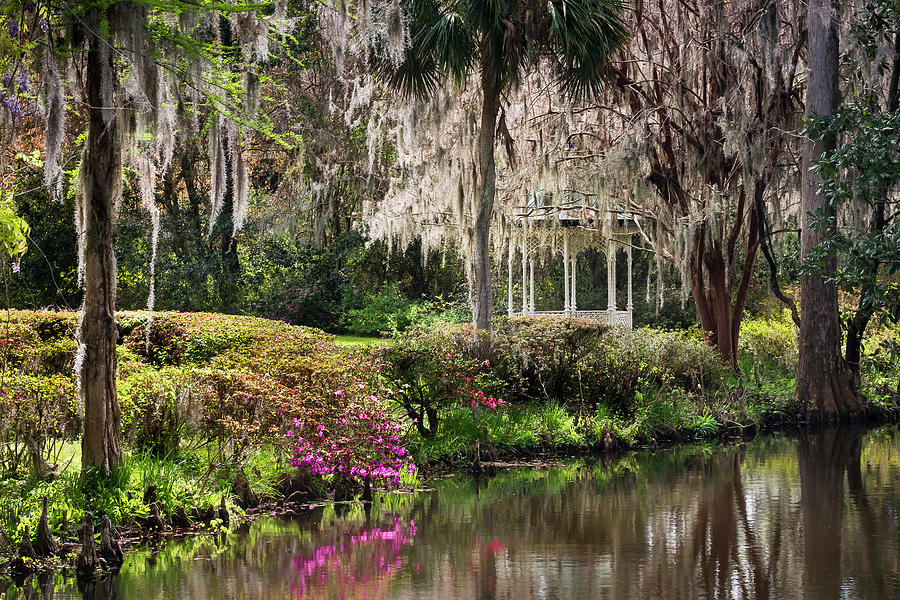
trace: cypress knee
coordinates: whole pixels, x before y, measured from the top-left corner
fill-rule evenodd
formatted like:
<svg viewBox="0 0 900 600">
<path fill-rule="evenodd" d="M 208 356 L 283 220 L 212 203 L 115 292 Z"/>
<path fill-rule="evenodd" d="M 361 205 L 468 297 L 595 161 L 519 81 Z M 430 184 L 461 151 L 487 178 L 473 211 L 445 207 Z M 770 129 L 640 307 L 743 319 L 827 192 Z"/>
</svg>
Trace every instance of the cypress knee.
<svg viewBox="0 0 900 600">
<path fill-rule="evenodd" d="M 218 516 L 221 521 L 226 528 L 230 525 L 230 516 L 228 511 L 226 507 L 224 495 L 221 498 L 219 511 L 218 512 Z"/>
<path fill-rule="evenodd" d="M 158 499 L 156 486 L 154 484 L 150 484 L 146 489 L 143 497 L 143 501 L 144 505 L 149 506 L 155 503 Z"/>
<path fill-rule="evenodd" d="M 17 549 L 17 555 L 11 564 L 13 571 L 20 574 L 25 574 L 32 573 L 35 571 L 33 562 L 37 557 L 30 538 L 30 531 L 27 525 L 24 527 L 23 537 Z"/>
<path fill-rule="evenodd" d="M 106 514 L 101 517 L 101 529 L 100 556 L 110 568 L 117 569 L 121 566 L 124 561 L 124 556 L 118 536 L 116 536 L 110 520 Z"/>
<path fill-rule="evenodd" d="M 179 505 L 172 514 L 171 518 L 174 526 L 183 529 L 187 529 L 192 526 L 192 522 L 185 509 L 184 505 Z"/>
<path fill-rule="evenodd" d="M 77 558 L 76 565 L 76 570 L 79 576 L 91 575 L 95 573 L 100 564 L 94 537 L 94 518 L 90 513 L 86 512 L 84 516 L 84 521 L 81 527 L 81 536 L 82 548 Z"/>
<path fill-rule="evenodd" d="M 160 506 L 160 502 L 154 502 L 149 505 L 150 511 L 150 515 L 147 520 L 146 529 L 149 531 L 161 531 L 165 529 L 165 523 L 161 515 Z"/>
<path fill-rule="evenodd" d="M 45 557 L 56 555 L 59 551 L 59 547 L 50 530 L 48 520 L 48 500 L 46 496 L 43 499 L 43 505 L 42 514 L 39 521 L 35 545 L 35 549 L 38 555 Z"/>
<path fill-rule="evenodd" d="M 37 555 L 31 541 L 30 531 L 27 525 L 24 528 L 23 536 L 18 547 L 17 554 L 19 558 L 36 559 Z"/>
</svg>

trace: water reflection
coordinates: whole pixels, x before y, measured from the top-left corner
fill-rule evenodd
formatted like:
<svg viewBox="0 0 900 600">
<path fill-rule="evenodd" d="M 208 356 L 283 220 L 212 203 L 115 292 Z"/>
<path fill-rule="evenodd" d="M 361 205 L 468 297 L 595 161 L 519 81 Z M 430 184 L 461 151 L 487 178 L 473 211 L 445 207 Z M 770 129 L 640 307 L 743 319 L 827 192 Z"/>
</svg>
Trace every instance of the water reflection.
<svg viewBox="0 0 900 600">
<path fill-rule="evenodd" d="M 412 542 L 417 530 L 413 520 L 406 524 L 395 515 L 389 523 L 357 529 L 345 529 L 308 552 L 292 557 L 292 567 L 297 575 L 291 579 L 291 594 L 298 598 L 350 598 L 361 597 L 376 598 L 395 573 L 400 572 L 406 564 L 405 547 Z"/>
<path fill-rule="evenodd" d="M 523 600 L 533 598 L 900 598 L 900 529 L 896 485 L 900 477 L 900 449 L 892 427 L 866 433 L 857 429 L 828 430 L 797 439 L 763 438 L 741 447 L 699 448 L 628 455 L 607 464 L 579 460 L 554 469 L 515 469 L 478 481 L 456 476 L 434 482 L 435 492 L 384 497 L 367 510 L 358 505 L 321 506 L 289 518 L 266 518 L 218 540 L 206 537 L 193 538 L 131 555 L 119 576 L 80 589 L 60 577 L 29 580 L 6 590 L 8 597 L 161 599 L 176 598 L 466 598 Z"/>
</svg>

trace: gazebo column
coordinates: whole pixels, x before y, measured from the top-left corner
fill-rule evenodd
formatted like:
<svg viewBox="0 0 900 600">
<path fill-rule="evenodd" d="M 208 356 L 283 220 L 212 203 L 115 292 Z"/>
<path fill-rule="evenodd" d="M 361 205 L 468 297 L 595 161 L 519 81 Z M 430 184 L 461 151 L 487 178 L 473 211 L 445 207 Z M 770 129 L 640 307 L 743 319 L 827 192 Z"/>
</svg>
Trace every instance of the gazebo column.
<svg viewBox="0 0 900 600">
<path fill-rule="evenodd" d="M 569 316 L 570 310 L 569 264 L 569 259 L 568 236 L 564 232 L 563 243 L 564 280 L 564 313 Z"/>
<path fill-rule="evenodd" d="M 607 245 L 607 268 L 608 280 L 607 284 L 608 290 L 608 302 L 607 311 L 616 311 L 616 261 L 615 250 L 616 250 L 614 242 L 610 240 Z"/>
<path fill-rule="evenodd" d="M 571 260 L 571 280 L 570 307 L 572 314 L 577 314 L 576 290 L 577 288 L 577 253 L 573 253 Z"/>
<path fill-rule="evenodd" d="M 529 296 L 529 311 L 533 314 L 535 311 L 534 288 L 534 283 L 535 279 L 534 274 L 534 257 L 530 261 L 530 273 Z"/>
<path fill-rule="evenodd" d="M 508 316 L 512 317 L 514 310 L 513 285 L 513 271 L 514 249 L 513 239 L 510 236 L 508 247 Z"/>
<path fill-rule="evenodd" d="M 523 233 L 523 238 L 521 251 L 522 253 L 522 314 L 524 315 L 528 313 L 527 290 L 527 266 L 528 262 L 527 243 Z"/>
<path fill-rule="evenodd" d="M 630 243 L 626 248 L 627 262 L 627 303 L 626 310 L 631 313 L 633 309 L 632 292 L 632 247 Z"/>
</svg>

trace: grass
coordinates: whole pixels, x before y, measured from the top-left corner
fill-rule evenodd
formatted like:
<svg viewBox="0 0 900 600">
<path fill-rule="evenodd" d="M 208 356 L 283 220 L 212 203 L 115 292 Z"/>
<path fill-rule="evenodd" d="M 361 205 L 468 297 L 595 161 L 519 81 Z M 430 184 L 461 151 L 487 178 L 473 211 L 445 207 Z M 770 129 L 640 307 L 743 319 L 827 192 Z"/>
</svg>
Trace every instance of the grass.
<svg viewBox="0 0 900 600">
<path fill-rule="evenodd" d="M 0 525 L 15 543 L 20 539 L 26 525 L 34 532 L 41 512 L 42 499 L 47 496 L 51 509 L 50 527 L 61 541 L 75 541 L 74 526 L 81 522 L 86 510 L 96 515 L 106 514 L 118 525 L 134 526 L 149 515 L 149 510 L 143 501 L 144 492 L 150 484 L 155 485 L 164 516 L 170 514 L 179 506 L 184 506 L 188 513 L 195 507 L 201 510 L 219 505 L 223 496 L 231 512 L 236 510 L 231 484 L 238 471 L 225 465 L 210 464 L 216 460 L 215 452 L 202 451 L 184 451 L 175 456 L 159 457 L 147 452 L 126 451 L 123 462 L 109 478 L 83 476 L 79 460 L 74 460 L 55 478 L 49 481 L 37 481 L 30 477 L 0 477 L 0 495 L 3 499 Z M 280 470 L 273 446 L 267 446 L 249 456 L 244 467 L 252 491 L 261 497 L 278 497 L 277 480 Z M 78 444 L 66 444 L 63 454 L 78 456 Z"/>
<path fill-rule="evenodd" d="M 416 437 L 407 444 L 419 463 L 439 462 L 460 465 L 472 460 L 475 440 L 480 442 L 482 459 L 527 456 L 549 452 L 582 452 L 615 448 L 623 449 L 642 444 L 654 444 L 657 440 L 690 442 L 714 439 L 727 432 L 726 424 L 734 425 L 738 421 L 746 428 L 774 418 L 790 418 L 798 414 L 797 402 L 787 390 L 792 389 L 793 382 L 779 380 L 762 386 L 748 385 L 744 395 L 744 412 L 740 411 L 736 398 L 712 396 L 700 401 L 676 390 L 639 396 L 627 412 L 620 412 L 601 402 L 594 407 L 566 405 L 555 401 L 505 404 L 496 411 L 484 409 L 477 413 L 469 406 L 450 406 L 440 411 L 440 424 L 435 436 L 428 438 Z"/>
<path fill-rule="evenodd" d="M 509 405 L 496 411 L 485 409 L 477 413 L 469 407 L 449 407 L 442 412 L 438 434 L 428 439 L 419 439 L 411 445 L 418 456 L 432 460 L 448 460 L 453 462 L 470 457 L 474 440 L 480 440 L 483 450 L 482 458 L 488 458 L 493 451 L 502 456 L 519 455 L 543 449 L 588 448 L 589 441 L 582 428 L 576 422 L 576 416 L 557 403 L 532 403 L 524 405 Z"/>
<path fill-rule="evenodd" d="M 347 335 L 335 335 L 335 344 L 339 346 L 350 347 L 360 347 L 371 346 L 388 345 L 392 343 L 392 340 L 384 338 Z"/>
</svg>

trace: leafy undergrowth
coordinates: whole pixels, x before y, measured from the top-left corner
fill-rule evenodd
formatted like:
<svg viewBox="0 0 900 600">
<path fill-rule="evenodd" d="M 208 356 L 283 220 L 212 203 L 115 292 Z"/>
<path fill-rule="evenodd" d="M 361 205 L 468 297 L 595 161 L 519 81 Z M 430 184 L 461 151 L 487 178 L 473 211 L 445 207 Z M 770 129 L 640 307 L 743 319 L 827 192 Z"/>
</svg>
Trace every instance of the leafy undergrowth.
<svg viewBox="0 0 900 600">
<path fill-rule="evenodd" d="M 420 428 L 409 444 L 420 462 L 466 463 L 472 460 L 477 439 L 481 460 L 550 452 L 586 452 L 698 440 L 708 440 L 806 421 L 808 408 L 799 404 L 794 394 L 797 357 L 796 331 L 785 314 L 745 320 L 740 349 L 740 373 L 736 373 L 722 364 L 714 350 L 703 341 L 698 331 L 668 331 L 645 328 L 632 331 L 611 330 L 604 325 L 571 319 L 521 318 L 499 321 L 491 335 L 477 334 L 465 326 L 442 324 L 411 331 L 384 354 L 384 360 L 398 387 L 419 390 L 418 405 L 430 408 L 438 427 Z M 863 393 L 875 415 L 896 413 L 900 392 L 896 387 L 896 367 L 887 359 L 889 342 L 883 342 L 865 357 Z M 506 401 L 492 410 L 459 402 L 454 390 L 452 364 L 472 359 L 485 365 L 478 374 L 478 385 Z M 882 331 L 872 339 L 895 339 L 896 332 Z M 893 375 L 893 388 L 884 384 Z"/>
<path fill-rule="evenodd" d="M 202 514 L 225 498 L 227 505 L 252 506 L 268 498 L 326 496 L 330 489 L 359 490 L 367 478 L 374 485 L 395 485 L 407 480 L 415 469 L 401 444 L 384 442 L 380 454 L 368 453 L 383 429 L 400 427 L 379 387 L 379 369 L 369 350 L 336 346 L 333 336 L 322 331 L 259 318 L 199 313 L 155 313 L 147 336 L 147 312 L 118 313 L 118 391 L 125 456 L 124 464 L 108 479 L 82 475 L 78 455 L 83 415 L 75 390 L 74 375 L 76 314 L 14 311 L 0 327 L 0 349 L 7 365 L 0 383 L 0 495 L 4 499 L 0 523 L 15 544 L 28 524 L 32 534 L 44 495 L 50 500 L 52 527 L 65 539 L 74 540 L 74 527 L 85 511 L 107 514 L 117 526 L 140 526 L 150 510 L 143 494 L 153 482 L 164 520 L 182 506 L 187 514 Z M 304 457 L 310 452 L 335 454 L 334 473 L 316 472 Z M 340 425 L 361 414 L 360 399 L 364 399 L 367 415 L 387 415 L 384 419 L 369 418 L 351 428 Z M 302 445 L 297 435 L 312 430 L 313 434 Z"/>
</svg>

